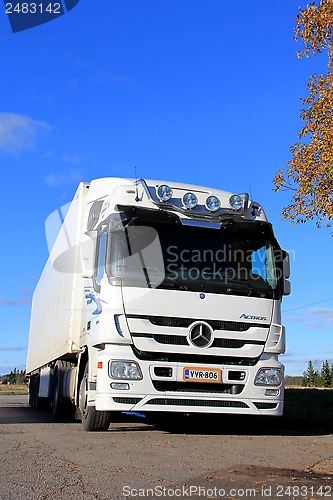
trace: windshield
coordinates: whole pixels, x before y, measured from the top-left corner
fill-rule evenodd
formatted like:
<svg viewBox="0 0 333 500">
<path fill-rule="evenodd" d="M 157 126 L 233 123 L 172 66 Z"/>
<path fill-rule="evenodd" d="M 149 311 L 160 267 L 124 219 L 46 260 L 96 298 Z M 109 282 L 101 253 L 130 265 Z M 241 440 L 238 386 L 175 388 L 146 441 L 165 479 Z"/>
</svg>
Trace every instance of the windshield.
<svg viewBox="0 0 333 500">
<path fill-rule="evenodd" d="M 266 223 L 239 221 L 224 221 L 220 230 L 162 223 L 145 223 L 137 221 L 135 225 L 129 227 L 124 230 L 112 233 L 108 259 L 109 263 L 109 278 L 121 278 L 124 286 L 141 286 L 157 288 L 202 291 L 225 294 L 231 294 L 273 298 L 279 294 L 280 286 L 280 275 L 279 248 L 272 232 L 270 224 Z"/>
</svg>

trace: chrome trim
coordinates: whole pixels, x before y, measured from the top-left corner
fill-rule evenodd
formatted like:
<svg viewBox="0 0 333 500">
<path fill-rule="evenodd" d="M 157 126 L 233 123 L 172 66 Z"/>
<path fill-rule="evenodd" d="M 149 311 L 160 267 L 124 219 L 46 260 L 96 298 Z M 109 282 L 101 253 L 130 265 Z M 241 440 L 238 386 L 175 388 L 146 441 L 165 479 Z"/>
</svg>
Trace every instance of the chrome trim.
<svg viewBox="0 0 333 500">
<path fill-rule="evenodd" d="M 225 207 L 221 207 L 224 212 L 222 213 L 214 213 L 210 212 L 206 214 L 204 213 L 194 213 L 195 207 L 189 211 L 189 209 L 178 207 L 167 202 L 155 201 L 152 197 L 148 187 L 144 179 L 139 179 L 133 182 L 136 185 L 141 184 L 146 195 L 149 201 L 150 201 L 155 205 L 160 208 L 169 208 L 176 212 L 186 215 L 191 214 L 191 217 L 196 218 L 219 218 L 222 220 L 226 214 L 242 215 L 246 213 L 248 206 L 249 194 L 245 193 L 240 194 L 239 196 L 244 196 L 244 211 L 237 211 L 233 209 Z"/>
<path fill-rule="evenodd" d="M 208 323 L 201 321 L 196 321 L 189 326 L 188 331 L 188 335 L 187 337 L 189 345 L 193 344 L 192 345 L 199 348 L 208 348 L 213 344 L 214 340 L 214 334 L 213 329 Z M 200 341 L 204 342 L 202 345 Z"/>
</svg>

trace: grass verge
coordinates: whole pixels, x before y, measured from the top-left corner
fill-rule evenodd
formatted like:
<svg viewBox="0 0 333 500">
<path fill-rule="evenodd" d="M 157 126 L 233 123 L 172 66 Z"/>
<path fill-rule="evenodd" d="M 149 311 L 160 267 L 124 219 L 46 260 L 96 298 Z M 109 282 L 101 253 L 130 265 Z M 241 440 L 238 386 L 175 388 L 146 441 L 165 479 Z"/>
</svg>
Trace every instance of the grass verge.
<svg viewBox="0 0 333 500">
<path fill-rule="evenodd" d="M 28 386 L 24 385 L 0 385 L 0 396 L 9 395 L 25 395 L 29 393 L 29 389 Z"/>
<path fill-rule="evenodd" d="M 316 427 L 321 426 L 326 428 L 329 427 L 333 427 L 333 389 L 328 389 L 324 390 L 313 388 L 305 388 L 295 389 L 287 388 L 285 391 L 284 419 L 291 422 L 304 424 L 308 426 L 310 424 Z"/>
</svg>

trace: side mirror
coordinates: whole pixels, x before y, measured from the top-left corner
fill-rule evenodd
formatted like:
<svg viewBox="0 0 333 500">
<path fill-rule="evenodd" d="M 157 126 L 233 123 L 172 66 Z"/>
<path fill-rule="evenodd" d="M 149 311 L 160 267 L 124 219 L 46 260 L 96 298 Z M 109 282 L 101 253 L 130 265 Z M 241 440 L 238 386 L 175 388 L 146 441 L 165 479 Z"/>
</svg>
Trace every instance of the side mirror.
<svg viewBox="0 0 333 500">
<path fill-rule="evenodd" d="M 289 254 L 286 252 L 284 252 L 283 267 L 283 275 L 286 279 L 290 277 L 290 263 Z"/>
<path fill-rule="evenodd" d="M 291 291 L 291 286 L 290 281 L 289 281 L 285 279 L 283 281 L 283 295 L 290 295 Z"/>
<path fill-rule="evenodd" d="M 82 274 L 81 272 L 83 278 L 91 278 L 94 276 L 95 266 L 95 253 L 97 241 L 97 237 L 98 233 L 97 231 L 87 231 L 84 236 L 80 246 L 80 252 L 82 267 Z"/>
</svg>

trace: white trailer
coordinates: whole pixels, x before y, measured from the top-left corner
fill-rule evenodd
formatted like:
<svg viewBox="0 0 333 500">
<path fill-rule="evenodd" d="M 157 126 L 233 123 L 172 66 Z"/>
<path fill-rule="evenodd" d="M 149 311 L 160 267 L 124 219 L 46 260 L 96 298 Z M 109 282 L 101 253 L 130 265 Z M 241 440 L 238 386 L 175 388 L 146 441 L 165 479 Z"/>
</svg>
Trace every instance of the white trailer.
<svg viewBox="0 0 333 500">
<path fill-rule="evenodd" d="M 215 189 L 164 181 L 103 178 L 80 184 L 52 250 L 33 297 L 26 373 L 30 374 L 30 405 L 35 408 L 50 402 L 55 418 L 62 418 L 66 412 L 76 412 L 86 430 L 105 430 L 116 413 L 134 411 L 153 416 L 162 413 L 223 413 L 269 415 L 281 415 L 283 410 L 283 366 L 277 358 L 285 349 L 285 332 L 281 322 L 281 303 L 283 295 L 290 294 L 288 254 L 280 249 L 262 207 L 249 199 L 248 194 L 235 194 Z"/>
</svg>

